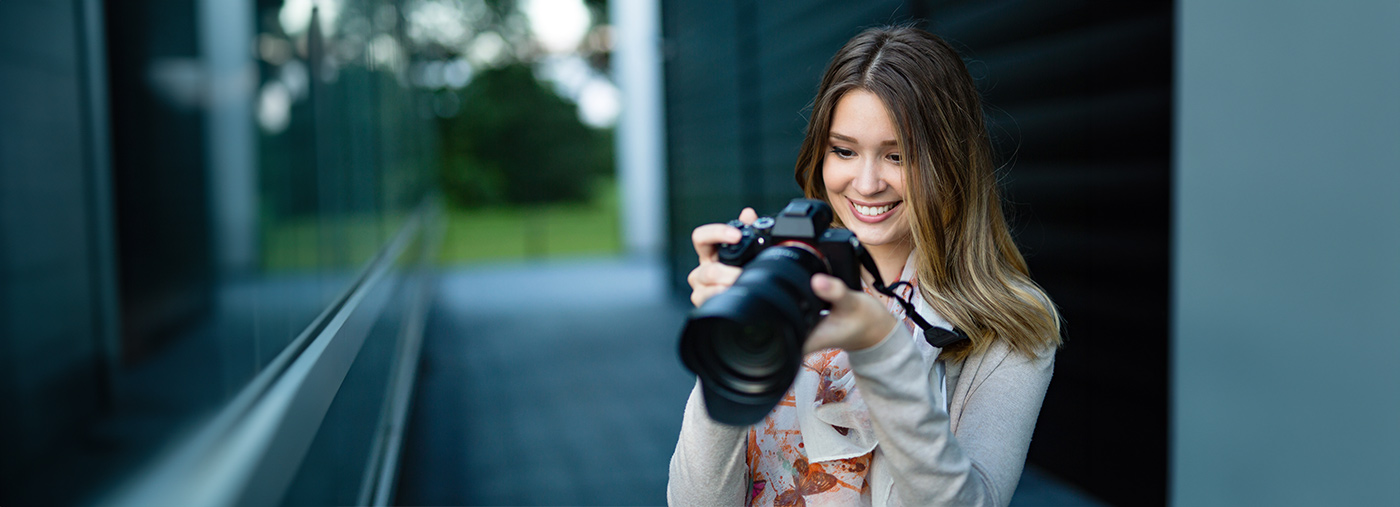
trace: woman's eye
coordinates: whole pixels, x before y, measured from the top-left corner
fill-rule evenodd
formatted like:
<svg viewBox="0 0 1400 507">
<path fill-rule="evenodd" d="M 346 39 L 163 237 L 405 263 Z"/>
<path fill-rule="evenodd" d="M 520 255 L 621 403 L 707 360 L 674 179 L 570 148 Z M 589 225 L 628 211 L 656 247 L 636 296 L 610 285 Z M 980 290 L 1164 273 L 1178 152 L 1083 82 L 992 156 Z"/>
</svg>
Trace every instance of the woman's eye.
<svg viewBox="0 0 1400 507">
<path fill-rule="evenodd" d="M 851 150 L 843 148 L 832 148 L 831 152 L 843 159 L 848 159 L 852 158 L 856 154 Z"/>
<path fill-rule="evenodd" d="M 892 162 L 898 164 L 902 162 L 902 158 L 900 154 L 896 153 L 892 153 L 886 156 Z"/>
</svg>

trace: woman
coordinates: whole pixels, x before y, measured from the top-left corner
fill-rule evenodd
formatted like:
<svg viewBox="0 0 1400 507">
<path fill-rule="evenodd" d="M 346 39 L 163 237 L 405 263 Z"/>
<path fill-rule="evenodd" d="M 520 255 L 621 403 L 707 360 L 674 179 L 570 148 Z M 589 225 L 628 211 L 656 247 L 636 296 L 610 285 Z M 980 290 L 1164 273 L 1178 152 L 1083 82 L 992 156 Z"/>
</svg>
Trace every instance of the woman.
<svg viewBox="0 0 1400 507">
<path fill-rule="evenodd" d="M 963 331 L 970 339 L 940 350 L 931 346 L 905 317 L 900 306 L 870 290 L 854 292 L 831 276 L 814 275 L 811 288 L 833 307 L 806 341 L 804 365 L 787 396 L 762 422 L 748 428 L 719 425 L 706 416 L 698 385 L 687 403 L 680 438 L 671 462 L 668 495 L 672 505 L 1008 505 L 1017 484 L 1060 340 L 1058 312 L 1030 276 L 1005 224 L 978 94 L 960 57 L 941 39 L 919 29 L 901 27 L 866 30 L 847 43 L 834 57 L 823 77 L 796 165 L 796 178 L 808 198 L 826 200 L 836 212 L 838 225 L 851 229 L 871 253 L 883 281 L 904 283 L 902 296 L 913 300 L 918 313 L 936 326 Z M 717 263 L 716 244 L 737 242 L 739 231 L 722 223 L 698 227 L 692 236 L 701 264 L 689 276 L 696 306 L 734 283 L 741 269 Z M 746 208 L 740 218 L 748 224 L 757 216 Z"/>
</svg>

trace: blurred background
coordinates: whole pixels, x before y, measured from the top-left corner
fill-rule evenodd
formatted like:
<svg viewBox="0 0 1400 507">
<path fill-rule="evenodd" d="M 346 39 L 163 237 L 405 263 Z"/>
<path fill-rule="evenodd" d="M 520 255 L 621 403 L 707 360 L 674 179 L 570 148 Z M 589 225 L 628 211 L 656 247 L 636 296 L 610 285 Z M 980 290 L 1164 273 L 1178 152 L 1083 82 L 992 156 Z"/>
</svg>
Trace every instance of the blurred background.
<svg viewBox="0 0 1400 507">
<path fill-rule="evenodd" d="M 296 0 L 70 1 L 0 3 L 0 505 L 656 505 L 665 503 L 666 469 L 694 377 L 681 367 L 674 345 L 688 305 L 685 277 L 696 262 L 688 234 L 697 225 L 731 219 L 744 205 L 770 214 L 798 193 L 791 169 L 821 71 L 834 51 L 866 26 L 911 22 L 941 35 L 959 49 L 983 93 L 1018 245 L 1065 317 L 1065 337 L 1014 505 L 1393 505 L 1399 503 L 1400 375 L 1388 364 L 1400 351 L 1392 315 L 1400 304 L 1400 94 L 1400 4 L 1377 0 L 1260 6 L 1240 1 L 1115 2 L 1084 0 L 800 2 L 633 0 Z"/>
</svg>

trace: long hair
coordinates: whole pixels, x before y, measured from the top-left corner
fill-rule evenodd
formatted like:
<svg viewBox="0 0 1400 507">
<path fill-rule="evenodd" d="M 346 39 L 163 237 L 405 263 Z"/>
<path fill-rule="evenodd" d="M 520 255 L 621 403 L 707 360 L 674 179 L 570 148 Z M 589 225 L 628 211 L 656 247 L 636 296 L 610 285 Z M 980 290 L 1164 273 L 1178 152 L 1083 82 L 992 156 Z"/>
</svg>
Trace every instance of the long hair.
<svg viewBox="0 0 1400 507">
<path fill-rule="evenodd" d="M 895 124 L 904 165 L 905 182 L 919 288 L 926 303 L 969 336 L 972 340 L 945 348 L 941 357 L 955 361 L 985 350 L 996 340 L 1005 340 L 1013 349 L 1032 357 L 1060 344 L 1060 321 L 1058 311 L 1043 290 L 1031 280 L 1026 263 L 1014 243 L 1005 219 L 979 96 L 961 57 L 940 37 L 912 27 L 870 28 L 850 40 L 832 59 L 822 79 L 796 165 L 795 176 L 807 197 L 829 201 L 821 172 L 834 110 L 843 95 L 858 88 L 879 96 Z"/>
</svg>

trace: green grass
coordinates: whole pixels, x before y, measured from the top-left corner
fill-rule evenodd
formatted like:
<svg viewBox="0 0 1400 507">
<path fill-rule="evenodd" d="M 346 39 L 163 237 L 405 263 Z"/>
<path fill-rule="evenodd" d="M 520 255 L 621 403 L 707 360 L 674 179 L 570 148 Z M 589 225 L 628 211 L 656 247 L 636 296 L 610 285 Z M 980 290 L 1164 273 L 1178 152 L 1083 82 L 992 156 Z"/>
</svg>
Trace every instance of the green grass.
<svg viewBox="0 0 1400 507">
<path fill-rule="evenodd" d="M 608 180 L 598 185 L 593 197 L 589 202 L 471 209 L 446 208 L 444 215 L 446 228 L 439 260 L 444 265 L 522 259 L 533 259 L 616 254 L 621 251 L 618 205 L 616 185 Z M 368 215 L 330 218 L 300 217 L 265 223 L 262 241 L 264 267 L 270 271 L 293 271 L 324 268 L 329 266 L 350 267 L 359 265 L 373 256 L 402 225 L 403 217 L 379 217 Z M 333 249 L 322 245 L 337 245 Z"/>
<path fill-rule="evenodd" d="M 616 185 L 611 182 L 603 182 L 591 202 L 474 209 L 448 209 L 445 215 L 447 221 L 440 262 L 446 265 L 498 260 L 554 258 L 573 256 L 608 255 L 620 252 L 621 246 Z"/>
<path fill-rule="evenodd" d="M 271 272 L 288 271 L 302 271 L 323 268 L 353 267 L 361 265 L 375 255 L 401 220 L 397 219 L 391 220 L 370 215 L 354 215 L 321 219 L 314 217 L 297 217 L 263 223 L 262 247 L 264 268 Z M 324 245 L 336 245 L 332 249 Z"/>
</svg>

